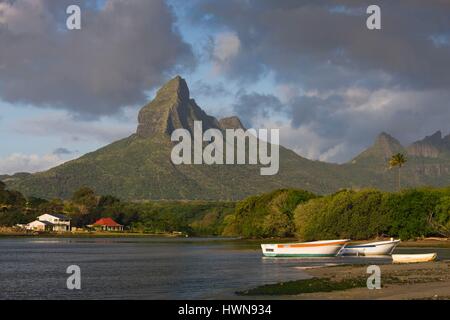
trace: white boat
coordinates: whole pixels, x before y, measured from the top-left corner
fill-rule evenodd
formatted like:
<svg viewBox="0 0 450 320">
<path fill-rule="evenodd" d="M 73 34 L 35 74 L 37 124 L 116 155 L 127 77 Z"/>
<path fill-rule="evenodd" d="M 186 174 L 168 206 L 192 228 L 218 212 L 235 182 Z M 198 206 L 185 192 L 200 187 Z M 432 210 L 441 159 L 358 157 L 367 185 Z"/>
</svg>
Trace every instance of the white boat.
<svg viewBox="0 0 450 320">
<path fill-rule="evenodd" d="M 332 240 L 320 241 L 297 243 L 275 244 L 261 244 L 262 251 L 264 256 L 271 257 L 329 257 L 336 256 L 340 251 L 350 240 L 346 239 L 339 240 Z"/>
<path fill-rule="evenodd" d="M 344 255 L 368 256 L 385 255 L 391 255 L 396 247 L 401 241 L 392 239 L 388 241 L 384 241 L 368 243 L 353 245 L 348 245 L 342 250 L 341 254 Z"/>
<path fill-rule="evenodd" d="M 437 253 L 430 253 L 428 254 L 393 254 L 392 257 L 394 263 L 412 263 L 427 262 L 434 261 L 437 257 Z"/>
</svg>

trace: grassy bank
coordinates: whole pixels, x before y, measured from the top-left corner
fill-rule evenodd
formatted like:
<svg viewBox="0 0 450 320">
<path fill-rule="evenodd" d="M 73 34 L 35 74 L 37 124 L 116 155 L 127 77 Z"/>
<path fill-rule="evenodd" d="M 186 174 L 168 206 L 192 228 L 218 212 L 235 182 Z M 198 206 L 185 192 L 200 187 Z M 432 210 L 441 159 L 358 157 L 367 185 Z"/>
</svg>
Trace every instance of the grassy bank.
<svg viewBox="0 0 450 320">
<path fill-rule="evenodd" d="M 395 264 L 380 265 L 381 271 L 381 290 L 368 290 L 366 286 L 366 280 L 368 276 L 366 266 L 353 265 L 339 266 L 311 269 L 306 272 L 314 278 L 260 286 L 236 294 L 243 296 L 255 296 L 288 297 L 296 299 L 418 299 L 433 299 L 450 297 L 450 261 L 440 261 L 440 262 L 399 265 Z"/>
<path fill-rule="evenodd" d="M 333 281 L 327 278 L 322 279 L 320 278 L 311 278 L 313 279 L 308 279 L 293 281 L 279 283 L 260 286 L 246 291 L 236 292 L 237 295 L 247 296 L 270 295 L 296 295 L 306 293 L 337 291 L 366 286 L 366 280 L 362 278 L 348 279 L 337 281 Z"/>
</svg>

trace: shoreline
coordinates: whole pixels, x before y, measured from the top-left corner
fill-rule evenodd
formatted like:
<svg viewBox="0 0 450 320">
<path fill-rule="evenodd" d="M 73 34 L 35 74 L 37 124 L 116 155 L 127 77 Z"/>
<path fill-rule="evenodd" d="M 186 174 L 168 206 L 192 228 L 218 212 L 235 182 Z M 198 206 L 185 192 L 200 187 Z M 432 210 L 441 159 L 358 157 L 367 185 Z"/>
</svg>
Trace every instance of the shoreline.
<svg viewBox="0 0 450 320">
<path fill-rule="evenodd" d="M 126 237 L 153 237 L 176 238 L 215 238 L 232 241 L 244 241 L 259 247 L 260 244 L 265 243 L 280 243 L 297 242 L 298 240 L 294 238 L 285 238 L 255 239 L 251 239 L 236 237 L 229 237 L 209 235 L 196 235 L 192 236 L 182 233 L 152 233 L 130 232 L 101 232 L 97 231 L 87 232 L 67 232 L 63 233 L 43 232 L 31 232 L 4 230 L 0 230 L 0 238 L 28 237 L 61 238 L 86 238 L 109 237 L 115 238 Z M 417 247 L 424 248 L 428 247 L 437 248 L 450 248 L 450 239 L 446 238 L 425 238 L 421 239 L 409 240 L 401 241 L 398 247 Z M 350 242 L 355 244 L 375 241 L 382 241 L 378 239 L 370 239 L 366 240 L 356 240 Z"/>
<path fill-rule="evenodd" d="M 5 238 L 108 238 L 106 237 L 115 238 L 128 238 L 126 237 L 135 238 L 155 237 L 176 238 L 185 238 L 185 235 L 175 234 L 170 233 L 164 234 L 137 233 L 131 233 L 123 232 L 125 233 L 113 232 L 89 232 L 84 233 L 80 232 L 70 233 L 34 233 L 16 232 L 18 233 L 10 232 L 0 232 L 0 239 Z"/>
<path fill-rule="evenodd" d="M 417 299 L 450 300 L 450 260 L 445 260 L 436 262 L 407 264 L 389 264 L 379 265 L 381 272 L 381 290 L 368 290 L 365 283 L 371 274 L 367 274 L 367 265 L 351 265 L 326 267 L 306 270 L 306 273 L 312 277 L 311 279 L 292 281 L 261 286 L 242 292 L 237 292 L 238 296 L 254 299 L 278 299 L 301 300 L 326 300 L 331 299 L 336 300 L 361 300 L 372 299 L 392 300 Z"/>
</svg>

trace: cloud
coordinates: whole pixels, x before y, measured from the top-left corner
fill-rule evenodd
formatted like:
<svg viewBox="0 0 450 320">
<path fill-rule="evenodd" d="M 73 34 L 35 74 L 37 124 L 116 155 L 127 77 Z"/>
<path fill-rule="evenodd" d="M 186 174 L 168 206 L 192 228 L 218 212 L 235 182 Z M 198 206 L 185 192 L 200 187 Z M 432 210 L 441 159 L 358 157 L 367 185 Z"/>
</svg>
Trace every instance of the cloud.
<svg viewBox="0 0 450 320">
<path fill-rule="evenodd" d="M 85 141 L 89 142 L 96 141 L 100 143 L 109 143 L 121 139 L 130 135 L 135 129 L 136 125 L 135 121 L 131 122 L 126 121 L 114 122 L 108 119 L 110 121 L 83 121 L 79 119 L 76 121 L 68 115 L 63 113 L 54 113 L 52 114 L 47 114 L 41 117 L 37 117 L 22 119 L 10 126 L 13 131 L 23 135 L 27 135 L 49 137 L 59 137 L 68 143 L 75 141 Z"/>
<path fill-rule="evenodd" d="M 191 95 L 194 96 L 202 96 L 211 97 L 226 96 L 231 95 L 231 93 L 226 87 L 223 83 L 219 82 L 220 83 L 208 83 L 202 80 L 197 80 L 191 87 L 190 89 L 192 93 Z"/>
<path fill-rule="evenodd" d="M 52 154 L 57 155 L 57 156 L 60 155 L 69 155 L 75 153 L 76 153 L 76 151 L 72 151 L 67 149 L 68 148 L 60 147 L 56 149 L 55 149 Z"/>
<path fill-rule="evenodd" d="M 235 33 L 240 40 L 241 49 L 230 64 L 230 76 L 237 78 L 251 78 L 263 76 L 268 68 L 282 81 L 301 81 L 303 85 L 309 87 L 334 88 L 357 84 L 372 87 L 391 85 L 419 88 L 450 88 L 450 74 L 441 67 L 450 64 L 450 46 L 444 45 L 445 41 L 440 40 L 438 47 L 432 39 L 446 39 L 449 34 L 450 19 L 447 14 L 450 6 L 448 1 L 436 1 L 424 10 L 422 2 L 405 0 L 382 3 L 382 31 L 371 31 L 366 28 L 366 16 L 365 9 L 373 2 L 367 1 L 333 1 L 288 0 L 282 1 L 259 0 L 216 2 L 199 0 L 194 8 L 193 20 L 218 29 L 225 28 Z M 254 68 L 238 68 L 249 62 Z M 209 16 L 208 20 L 197 18 Z"/>
<path fill-rule="evenodd" d="M 302 155 L 316 159 L 341 162 L 348 160 L 371 143 L 379 132 L 387 131 L 407 144 L 439 129 L 446 131 L 450 117 L 450 74 L 447 67 L 450 63 L 450 2 L 442 0 L 428 1 L 424 11 L 423 0 L 380 1 L 382 12 L 382 31 L 367 31 L 365 8 L 374 1 L 334 0 L 240 0 L 218 1 L 197 0 L 189 3 L 183 2 L 188 29 L 183 30 L 187 34 L 202 31 L 194 39 L 210 38 L 211 42 L 201 60 L 209 68 L 211 64 L 220 81 L 209 82 L 197 81 L 192 87 L 193 95 L 225 98 L 217 104 L 229 104 L 248 126 L 273 126 L 282 128 L 282 142 Z M 28 134 L 110 142 L 134 132 L 135 123 L 89 122 L 82 117 L 98 117 L 117 113 L 124 106 L 143 103 L 146 99 L 145 92 L 159 85 L 173 68 L 187 70 L 195 65 L 191 47 L 183 41 L 174 25 L 175 16 L 163 0 L 145 1 L 106 0 L 102 8 L 92 4 L 97 1 L 0 0 L 0 98 L 13 102 L 25 102 L 45 107 L 61 108 L 82 116 L 76 124 L 71 117 L 56 115 L 24 120 L 13 128 L 17 132 Z M 81 3 L 83 12 L 83 30 L 75 32 L 64 31 L 65 7 L 69 4 Z M 238 92 L 233 104 L 229 90 L 237 87 L 246 88 Z M 273 86 L 259 85 L 267 78 Z M 171 0 L 174 7 L 178 0 Z M 180 29 L 187 25 L 177 24 Z"/>
<path fill-rule="evenodd" d="M 245 126 L 249 127 L 254 126 L 258 123 L 258 119 L 263 118 L 270 118 L 271 116 L 284 113 L 286 110 L 286 106 L 275 96 L 271 94 L 262 94 L 254 92 L 248 93 L 244 90 L 240 90 L 242 91 L 238 92 L 236 101 L 233 107 L 235 113 L 239 115 Z"/>
<path fill-rule="evenodd" d="M 314 155 L 314 158 L 335 162 L 346 162 L 371 144 L 380 132 L 387 131 L 407 145 L 432 133 L 439 129 L 447 131 L 450 112 L 448 105 L 450 92 L 438 90 L 428 90 L 422 91 L 381 89 L 372 91 L 364 88 L 348 88 L 323 95 L 309 96 L 299 96 L 291 101 L 289 114 L 291 118 L 290 131 L 293 136 L 291 144 L 305 155 Z M 307 145 L 308 150 L 304 150 Z"/>
<path fill-rule="evenodd" d="M 259 0 L 216 2 L 198 0 L 193 7 L 192 23 L 197 23 L 210 30 L 225 30 L 236 35 L 240 42 L 240 49 L 228 63 L 225 75 L 229 80 L 237 81 L 242 88 L 273 75 L 274 89 L 271 94 L 256 92 L 237 95 L 234 109 L 246 122 L 278 126 L 283 129 L 281 141 L 304 156 L 328 161 L 345 162 L 370 145 L 381 131 L 388 131 L 406 144 L 430 134 L 439 129 L 447 129 L 450 116 L 449 102 L 450 94 L 450 74 L 447 67 L 450 63 L 450 32 L 449 1 L 428 1 L 424 11 L 423 1 L 415 0 L 386 1 L 380 2 L 382 13 L 382 31 L 371 31 L 366 28 L 366 8 L 374 1 L 296 0 L 273 1 L 269 0 Z M 276 123 L 271 119 L 275 114 L 281 120 Z"/>
<path fill-rule="evenodd" d="M 178 31 L 174 26 L 175 17 L 164 0 L 137 0 L 133 1 L 113 0 L 106 0 L 103 6 L 99 7 L 97 1 L 65 0 L 20 0 L 12 1 L 0 0 L 0 99 L 12 103 L 21 102 L 43 107 L 60 108 L 85 117 L 114 114 L 122 107 L 144 103 L 146 99 L 145 92 L 160 85 L 168 73 L 180 68 L 187 71 L 195 65 L 191 47 L 183 41 Z M 82 12 L 82 29 L 75 31 L 65 30 L 66 8 L 72 4 L 80 5 Z"/>
<path fill-rule="evenodd" d="M 5 157 L 0 157 L 0 174 L 13 174 L 19 172 L 27 172 L 31 173 L 43 171 L 51 168 L 61 164 L 68 160 L 62 158 L 57 155 L 53 154 L 40 155 L 34 154 L 28 155 L 19 153 L 15 153 Z"/>
<path fill-rule="evenodd" d="M 232 62 L 233 58 L 237 56 L 239 52 L 241 43 L 238 36 L 234 33 L 228 32 L 224 32 L 216 35 L 214 40 L 214 44 L 212 50 L 212 55 L 214 63 L 214 69 L 215 73 L 221 73 L 227 69 Z"/>
<path fill-rule="evenodd" d="M 288 100 L 285 96 L 285 101 L 275 95 L 252 93 L 241 93 L 237 98 L 234 111 L 241 116 L 246 125 L 261 128 L 279 128 L 281 144 L 294 150 L 299 154 L 307 158 L 340 163 L 348 161 L 370 145 L 381 131 L 388 131 L 406 145 L 433 133 L 439 129 L 447 132 L 450 110 L 447 105 L 450 100 L 450 92 L 437 90 L 418 91 L 414 90 L 401 90 L 381 89 L 372 91 L 365 88 L 351 87 L 346 89 L 322 92 L 313 91 L 299 92 L 295 95 L 290 95 Z"/>
</svg>

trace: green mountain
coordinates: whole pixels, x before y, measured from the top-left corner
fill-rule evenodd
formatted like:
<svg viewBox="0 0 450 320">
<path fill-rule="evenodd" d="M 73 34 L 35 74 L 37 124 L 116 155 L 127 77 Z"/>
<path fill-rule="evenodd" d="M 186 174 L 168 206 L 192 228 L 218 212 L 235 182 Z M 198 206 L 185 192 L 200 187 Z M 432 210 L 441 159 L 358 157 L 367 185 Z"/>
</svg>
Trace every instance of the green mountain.
<svg viewBox="0 0 450 320">
<path fill-rule="evenodd" d="M 139 123 L 136 134 L 106 146 L 98 150 L 44 172 L 21 177 L 12 176 L 4 180 L 10 188 L 22 191 L 24 194 L 48 198 L 60 197 L 67 198 L 77 189 L 83 186 L 89 186 L 100 194 L 110 194 L 126 199 L 140 200 L 147 199 L 217 199 L 234 200 L 258 193 L 271 191 L 286 186 L 308 189 L 318 193 L 328 193 L 345 186 L 340 182 L 345 181 L 337 165 L 308 160 L 285 148 L 280 147 L 280 168 L 278 176 L 260 176 L 260 165 L 174 165 L 169 158 L 174 144 L 170 140 L 170 135 L 176 128 L 185 128 L 192 131 L 194 121 L 198 120 L 203 122 L 203 131 L 211 128 L 222 129 L 243 127 L 237 116 L 220 120 L 206 114 L 190 96 L 188 87 L 184 79 L 177 77 L 171 80 L 158 91 L 155 99 L 141 109 L 139 116 Z"/>
<path fill-rule="evenodd" d="M 422 140 L 415 142 L 407 147 L 402 146 L 399 141 L 394 138 L 387 133 L 383 133 L 378 136 L 374 144 L 351 161 L 343 166 L 344 167 L 358 173 L 353 181 L 356 185 L 376 187 L 383 190 L 395 190 L 395 179 L 393 176 L 395 169 L 389 171 L 387 164 L 391 156 L 397 153 L 402 153 L 406 156 L 408 161 L 402 169 L 402 187 L 431 186 L 441 187 L 450 185 L 450 140 L 450 136 L 442 138 L 441 132 L 438 132 Z"/>
<path fill-rule="evenodd" d="M 352 160 L 351 163 L 357 165 L 363 165 L 369 167 L 373 167 L 378 165 L 385 166 L 393 154 L 400 153 L 405 153 L 405 149 L 398 140 L 393 137 L 387 133 L 383 132 L 377 138 L 375 142 L 371 147 L 364 151 Z"/>
<path fill-rule="evenodd" d="M 441 131 L 437 131 L 437 132 L 430 136 L 428 136 L 422 140 L 414 143 L 408 147 L 408 154 L 415 157 L 434 158 L 450 158 L 450 135 L 443 137 Z"/>
<path fill-rule="evenodd" d="M 237 200 L 252 195 L 287 187 L 307 190 L 319 194 L 331 193 L 343 188 L 351 188 L 376 187 L 387 190 L 396 189 L 396 173 L 386 169 L 386 161 L 394 152 L 409 152 L 398 141 L 386 134 L 380 135 L 374 145 L 347 164 L 339 165 L 305 159 L 289 149 L 280 146 L 280 167 L 278 175 L 268 176 L 260 176 L 260 165 L 175 165 L 169 160 L 174 143 L 170 141 L 170 136 L 174 129 L 185 128 L 192 132 L 194 121 L 202 121 L 204 130 L 211 129 L 243 128 L 241 121 L 236 116 L 219 120 L 206 114 L 191 97 L 185 80 L 177 76 L 162 87 L 157 93 L 155 99 L 141 109 L 138 119 L 139 123 L 135 134 L 44 172 L 0 177 L 10 188 L 20 191 L 26 195 L 48 198 L 69 198 L 74 191 L 83 186 L 89 186 L 100 194 L 108 194 L 130 200 L 167 199 Z M 428 184 L 440 186 L 450 184 L 450 162 L 448 158 L 439 156 L 435 158 L 412 155 L 404 170 L 409 172 L 405 176 L 404 186 Z"/>
</svg>

